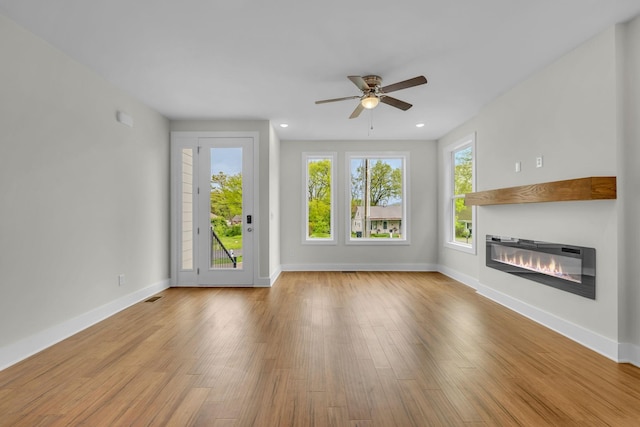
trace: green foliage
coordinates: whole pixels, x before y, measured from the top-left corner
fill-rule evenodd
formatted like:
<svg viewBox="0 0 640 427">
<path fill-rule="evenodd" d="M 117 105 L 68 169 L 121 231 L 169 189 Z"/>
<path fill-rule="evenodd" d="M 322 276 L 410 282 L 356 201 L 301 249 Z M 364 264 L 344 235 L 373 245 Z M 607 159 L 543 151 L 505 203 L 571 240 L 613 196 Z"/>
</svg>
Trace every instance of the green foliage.
<svg viewBox="0 0 640 427">
<path fill-rule="evenodd" d="M 242 235 L 242 224 L 237 224 L 229 226 L 226 220 L 220 217 L 215 218 L 211 219 L 211 224 L 216 234 L 220 237 L 225 236 L 229 237 L 240 236 Z"/>
<path fill-rule="evenodd" d="M 355 218 L 355 215 L 357 211 L 357 207 L 360 206 L 364 205 L 363 204 L 361 199 L 357 199 L 353 198 L 351 200 L 351 219 Z"/>
<path fill-rule="evenodd" d="M 213 229 L 218 236 L 221 236 L 226 235 L 228 228 L 227 222 L 224 218 L 220 217 L 215 217 L 217 218 L 212 218 L 210 221 L 213 228 Z"/>
<path fill-rule="evenodd" d="M 314 238 L 322 238 L 331 236 L 331 159 L 321 159 L 309 161 L 307 165 L 308 169 L 307 193 L 308 213 L 308 236 Z"/>
<path fill-rule="evenodd" d="M 308 161 L 308 185 L 307 189 L 308 197 L 308 201 L 319 200 L 330 202 L 331 196 L 331 163 L 330 159 Z"/>
<path fill-rule="evenodd" d="M 319 237 L 319 235 L 330 235 L 331 231 L 331 227 L 330 218 L 331 218 L 330 205 L 324 201 L 320 200 L 314 200 L 309 202 L 309 237 Z"/>
<path fill-rule="evenodd" d="M 230 221 L 235 215 L 242 215 L 242 173 L 228 176 L 224 172 L 220 172 L 211 176 L 211 191 L 210 195 L 211 203 L 211 213 L 217 216 L 222 217 Z"/>
<path fill-rule="evenodd" d="M 390 238 L 390 235 L 389 233 L 371 233 L 369 237 L 374 238 Z M 392 237 L 391 238 L 398 238 L 401 236 L 397 233 L 392 233 Z"/>
<path fill-rule="evenodd" d="M 472 155 L 473 157 L 472 147 L 467 147 L 454 153 L 454 195 L 462 195 L 473 191 L 472 184 L 473 169 L 472 168 Z M 464 198 L 457 198 L 454 205 L 455 211 L 455 240 L 468 241 L 472 234 L 465 223 L 471 221 L 471 211 L 470 207 L 466 206 L 464 202 Z"/>
<path fill-rule="evenodd" d="M 472 212 L 470 207 L 464 205 L 464 199 L 460 198 L 455 200 L 455 229 L 456 237 L 467 237 L 468 230 L 465 223 L 470 223 L 472 219 Z"/>
<path fill-rule="evenodd" d="M 456 199 L 455 200 L 455 209 L 456 217 L 460 216 L 462 213 L 464 216 L 463 212 L 464 212 L 469 208 L 465 205 L 465 201 L 464 198 L 458 198 Z"/>
<path fill-rule="evenodd" d="M 471 147 L 455 152 L 454 181 L 454 194 L 459 195 L 472 192 L 472 155 L 473 155 Z"/>
<path fill-rule="evenodd" d="M 228 227 L 224 233 L 224 236 L 231 237 L 237 236 L 241 236 L 242 234 L 242 225 L 238 224 L 236 224 L 229 227 Z"/>
<path fill-rule="evenodd" d="M 242 248 L 242 238 L 239 236 L 235 236 L 231 237 L 227 236 L 218 236 L 220 240 L 227 250 L 234 250 L 234 251 L 243 249 Z"/>
<path fill-rule="evenodd" d="M 392 200 L 402 196 L 402 172 L 401 168 L 392 168 L 392 166 L 382 160 L 369 160 L 369 200 L 371 206 L 376 206 L 388 204 Z M 364 198 L 365 186 L 367 181 L 366 172 L 366 164 L 363 162 L 351 176 L 351 194 L 352 203 L 357 200 L 362 201 Z"/>
</svg>

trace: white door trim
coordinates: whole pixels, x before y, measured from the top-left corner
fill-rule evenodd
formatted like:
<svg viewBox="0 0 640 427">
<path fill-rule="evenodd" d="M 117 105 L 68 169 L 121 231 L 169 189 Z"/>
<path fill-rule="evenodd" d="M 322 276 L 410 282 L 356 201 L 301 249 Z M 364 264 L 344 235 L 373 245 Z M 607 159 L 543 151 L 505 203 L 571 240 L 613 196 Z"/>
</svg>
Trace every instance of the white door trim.
<svg viewBox="0 0 640 427">
<path fill-rule="evenodd" d="M 192 148 L 197 149 L 199 138 L 252 138 L 253 142 L 253 217 L 253 232 L 254 236 L 253 251 L 253 284 L 243 286 L 264 286 L 259 276 L 260 272 L 260 237 L 259 182 L 259 132 L 228 132 L 206 131 L 177 131 L 171 133 L 171 172 L 170 185 L 171 197 L 170 201 L 171 227 L 170 258 L 171 286 L 198 286 L 196 273 L 187 274 L 179 269 L 180 258 L 179 253 L 180 207 L 179 203 L 181 182 L 176 178 L 181 172 L 181 148 Z M 194 252 L 194 259 L 197 259 L 198 254 Z M 195 169 L 194 176 L 199 172 Z"/>
</svg>

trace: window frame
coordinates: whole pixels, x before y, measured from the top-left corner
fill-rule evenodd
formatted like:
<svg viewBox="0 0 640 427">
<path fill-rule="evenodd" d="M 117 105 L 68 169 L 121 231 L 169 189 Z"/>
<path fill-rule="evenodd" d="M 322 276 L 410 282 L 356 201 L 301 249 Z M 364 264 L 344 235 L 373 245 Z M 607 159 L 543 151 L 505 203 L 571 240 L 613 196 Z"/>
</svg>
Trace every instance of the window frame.
<svg viewBox="0 0 640 427">
<path fill-rule="evenodd" d="M 301 235 L 303 244 L 321 245 L 337 245 L 336 218 L 336 200 L 337 202 L 336 188 L 337 152 L 302 152 L 302 175 L 303 179 L 302 194 L 302 211 L 303 215 L 302 226 L 302 231 Z M 330 177 L 331 175 L 330 189 L 331 195 L 330 200 L 331 206 L 330 221 L 331 237 L 325 238 L 312 238 L 308 237 L 309 205 L 307 198 L 308 184 L 309 179 L 308 168 L 309 160 L 322 160 L 328 158 L 331 162 L 331 166 Z"/>
<path fill-rule="evenodd" d="M 444 161 L 444 192 L 445 196 L 444 211 L 444 246 L 453 249 L 463 252 L 473 254 L 477 254 L 477 230 L 476 207 L 471 206 L 472 218 L 472 226 L 473 238 L 471 244 L 460 243 L 455 240 L 455 221 L 454 217 L 455 213 L 453 208 L 454 200 L 458 198 L 464 198 L 464 195 L 458 195 L 454 194 L 455 188 L 454 180 L 455 166 L 455 153 L 470 147 L 472 151 L 472 191 L 476 191 L 476 133 L 474 132 L 444 147 L 443 151 Z"/>
<path fill-rule="evenodd" d="M 411 245 L 410 232 L 410 191 L 409 177 L 410 175 L 410 153 L 405 151 L 363 151 L 361 152 L 345 152 L 345 198 L 345 205 L 344 209 L 345 215 L 345 245 L 371 245 L 375 246 L 384 245 Z M 402 162 L 402 219 L 401 232 L 402 238 L 351 238 L 351 160 L 361 158 L 380 159 L 400 159 Z"/>
</svg>

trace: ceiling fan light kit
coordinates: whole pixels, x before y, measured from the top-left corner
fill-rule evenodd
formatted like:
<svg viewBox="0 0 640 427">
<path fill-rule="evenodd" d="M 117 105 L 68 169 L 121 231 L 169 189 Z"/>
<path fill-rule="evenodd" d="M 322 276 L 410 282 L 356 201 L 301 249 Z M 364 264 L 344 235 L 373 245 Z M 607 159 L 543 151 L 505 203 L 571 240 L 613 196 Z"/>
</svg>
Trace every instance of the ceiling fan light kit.
<svg viewBox="0 0 640 427">
<path fill-rule="evenodd" d="M 383 87 L 381 87 L 382 79 L 380 76 L 373 75 L 363 76 L 348 76 L 348 79 L 352 81 L 362 92 L 362 96 L 353 96 L 316 101 L 316 104 L 326 103 L 353 99 L 358 98 L 361 100 L 352 113 L 350 119 L 358 117 L 364 109 L 373 109 L 381 102 L 399 109 L 405 111 L 412 107 L 412 104 L 407 103 L 398 99 L 388 96 L 387 93 L 416 86 L 428 83 L 424 76 L 419 76 Z"/>
<path fill-rule="evenodd" d="M 372 94 L 371 94 L 364 96 L 361 101 L 362 106 L 366 109 L 372 109 L 376 107 L 379 103 L 379 98 Z"/>
</svg>

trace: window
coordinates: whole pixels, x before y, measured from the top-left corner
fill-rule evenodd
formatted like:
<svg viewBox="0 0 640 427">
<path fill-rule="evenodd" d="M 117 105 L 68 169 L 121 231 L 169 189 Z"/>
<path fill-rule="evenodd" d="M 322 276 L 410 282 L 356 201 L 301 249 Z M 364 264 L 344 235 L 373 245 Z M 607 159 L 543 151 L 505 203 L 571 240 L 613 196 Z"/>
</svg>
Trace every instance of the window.
<svg viewBox="0 0 640 427">
<path fill-rule="evenodd" d="M 348 153 L 346 163 L 350 176 L 347 195 L 351 198 L 347 206 L 348 230 L 347 243 L 386 244 L 404 244 L 408 243 L 407 190 L 406 177 L 407 173 L 408 153 L 370 153 L 362 154 Z"/>
<path fill-rule="evenodd" d="M 335 175 L 335 153 L 325 153 L 319 154 L 303 153 L 303 162 L 305 180 L 303 200 L 304 204 L 303 239 L 304 243 L 324 243 L 335 244 L 334 208 L 335 204 L 335 193 L 334 189 Z"/>
<path fill-rule="evenodd" d="M 475 211 L 473 207 L 464 205 L 464 195 L 474 191 L 475 183 L 475 133 L 445 148 L 445 169 L 448 176 L 446 176 L 448 200 L 445 216 L 445 224 L 447 228 L 446 239 L 447 246 L 475 254 L 475 238 L 474 234 L 475 216 Z"/>
<path fill-rule="evenodd" d="M 182 176 L 181 187 L 181 195 L 180 195 L 182 207 L 181 214 L 182 225 L 181 248 L 181 263 L 180 268 L 183 270 L 193 270 L 193 249 L 194 245 L 193 230 L 193 149 L 184 147 L 181 151 L 181 172 Z"/>
</svg>

